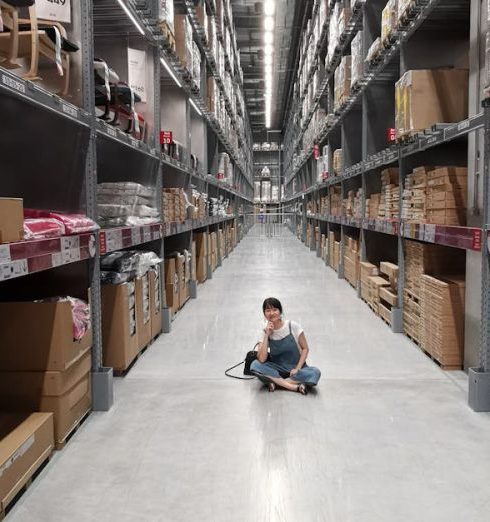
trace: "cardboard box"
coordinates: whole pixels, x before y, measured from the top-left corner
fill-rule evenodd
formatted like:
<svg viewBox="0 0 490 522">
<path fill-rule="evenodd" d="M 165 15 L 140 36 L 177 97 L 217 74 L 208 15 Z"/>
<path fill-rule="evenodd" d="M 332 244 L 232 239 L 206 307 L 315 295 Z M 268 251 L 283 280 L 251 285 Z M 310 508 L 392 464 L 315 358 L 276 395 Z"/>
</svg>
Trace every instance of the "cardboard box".
<svg viewBox="0 0 490 522">
<path fill-rule="evenodd" d="M 161 279 L 161 267 L 159 266 L 155 269 L 149 271 L 150 295 L 151 328 L 151 338 L 153 339 L 159 335 L 162 331 L 162 308 L 163 304 L 162 300 L 160 283 Z"/>
<path fill-rule="evenodd" d="M 37 411 L 53 413 L 54 417 L 55 442 L 63 442 L 76 424 L 91 408 L 91 387 L 90 383 L 91 359 L 91 354 L 89 353 L 69 369 L 62 372 L 7 372 L 0 374 L 2 381 L 0 385 L 0 409 L 4 411 Z"/>
<path fill-rule="evenodd" d="M 189 19 L 187 15 L 182 15 L 176 14 L 174 17 L 175 41 L 176 49 L 176 53 L 180 60 L 182 65 L 187 68 L 190 73 L 192 70 L 192 43 L 193 39 L 192 32 L 192 27 Z"/>
<path fill-rule="evenodd" d="M 395 85 L 396 112 L 395 123 L 398 137 L 426 129 L 437 123 L 449 123 L 462 121 L 468 117 L 468 69 L 429 69 L 407 71 Z"/>
<path fill-rule="evenodd" d="M 196 241 L 192 241 L 191 260 L 191 280 L 195 281 L 197 278 L 197 248 Z"/>
<path fill-rule="evenodd" d="M 11 371 L 59 371 L 67 369 L 85 353 L 92 345 L 92 329 L 88 330 L 84 337 L 78 341 L 73 341 L 72 308 L 69 302 L 15 302 L 11 303 L 0 303 L 0 366 L 0 370 Z"/>
<path fill-rule="evenodd" d="M 127 369 L 138 353 L 138 333 L 136 317 L 136 307 L 135 284 L 131 282 L 118 285 L 102 285 L 102 324 L 103 346 L 103 358 L 104 366 L 112 367 L 116 370 L 121 371 Z"/>
<path fill-rule="evenodd" d="M 24 223 L 23 206 L 23 200 L 18 198 L 0 198 L 0 243 L 7 243 L 21 241 L 24 239 L 24 232 L 23 227 Z"/>
<path fill-rule="evenodd" d="M 175 283 L 171 285 L 165 285 L 165 289 L 166 297 L 167 308 L 171 309 L 174 314 L 178 311 L 180 303 L 179 302 L 179 287 Z"/>
<path fill-rule="evenodd" d="M 54 447 L 53 415 L 49 413 L 0 413 L 0 514 L 4 511 L 17 494 L 51 453 Z"/>
<path fill-rule="evenodd" d="M 149 274 L 148 273 L 140 278 L 136 278 L 135 283 L 136 309 L 137 335 L 138 342 L 137 340 L 138 351 L 140 351 L 148 345 L 152 339 L 151 330 L 151 315 Z"/>
</svg>

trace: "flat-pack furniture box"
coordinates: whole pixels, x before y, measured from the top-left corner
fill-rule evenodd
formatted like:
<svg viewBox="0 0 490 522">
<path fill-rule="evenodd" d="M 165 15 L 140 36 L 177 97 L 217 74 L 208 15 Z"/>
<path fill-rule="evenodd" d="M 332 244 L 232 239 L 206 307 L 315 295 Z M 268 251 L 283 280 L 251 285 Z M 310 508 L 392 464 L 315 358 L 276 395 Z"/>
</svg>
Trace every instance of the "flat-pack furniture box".
<svg viewBox="0 0 490 522">
<path fill-rule="evenodd" d="M 171 309 L 173 313 L 176 313 L 179 308 L 179 283 L 176 266 L 176 258 L 166 258 L 164 262 L 165 280 L 165 287 L 166 299 L 167 307 Z"/>
<path fill-rule="evenodd" d="M 23 227 L 24 225 L 23 200 L 18 198 L 8 198 L 0 197 L 0 243 L 9 243 L 23 240 L 24 236 L 24 232 Z"/>
<path fill-rule="evenodd" d="M 81 419 L 91 408 L 91 386 L 90 382 L 91 362 L 91 352 L 89 352 L 68 369 L 64 371 L 36 372 L 0 372 L 0 409 L 4 411 L 39 411 L 54 414 L 54 427 L 55 439 L 56 443 L 62 443 Z"/>
<path fill-rule="evenodd" d="M 61 371 L 66 369 L 92 346 L 92 330 L 88 329 L 84 336 L 79 340 L 73 340 L 73 326 L 72 305 L 67 301 L 62 302 L 18 302 L 0 303 L 0 370 L 13 371 Z"/>
<path fill-rule="evenodd" d="M 154 269 L 149 270 L 150 298 L 151 329 L 151 338 L 153 339 L 159 335 L 162 331 L 162 306 L 161 279 L 161 265 L 159 265 Z"/>
<path fill-rule="evenodd" d="M 458 122 L 468 118 L 468 69 L 427 69 L 407 71 L 395 85 L 395 101 L 396 105 L 395 118 L 397 137 L 404 137 L 432 127 L 434 124 Z"/>
<path fill-rule="evenodd" d="M 49 456 L 54 449 L 53 415 L 49 413 L 0 413 L 0 514 L 4 512 L 7 507 L 19 492 Z"/>
<path fill-rule="evenodd" d="M 147 272 L 146 274 L 135 279 L 136 314 L 138 345 L 138 350 L 140 351 L 148 345 L 152 339 L 151 330 L 151 315 L 149 274 Z"/>
<path fill-rule="evenodd" d="M 111 367 L 118 371 L 123 371 L 127 369 L 138 353 L 138 334 L 136 316 L 135 282 L 128 282 L 117 285 L 102 285 L 102 320 L 103 354 L 104 366 Z"/>
</svg>

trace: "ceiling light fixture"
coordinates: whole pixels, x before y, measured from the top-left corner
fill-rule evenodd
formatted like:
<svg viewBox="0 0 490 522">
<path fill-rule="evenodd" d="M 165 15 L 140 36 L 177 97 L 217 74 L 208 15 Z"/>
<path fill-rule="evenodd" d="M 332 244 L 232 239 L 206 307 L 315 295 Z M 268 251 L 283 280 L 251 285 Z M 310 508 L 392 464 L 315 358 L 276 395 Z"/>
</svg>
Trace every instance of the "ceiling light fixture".
<svg viewBox="0 0 490 522">
<path fill-rule="evenodd" d="M 274 0 L 266 0 L 264 3 L 263 10 L 264 8 L 264 14 L 269 16 L 274 14 L 275 10 L 275 4 Z"/>
<path fill-rule="evenodd" d="M 132 22 L 142 35 L 144 35 L 145 34 L 143 29 L 129 9 L 123 1 L 124 0 L 118 0 L 118 2 Z"/>
<path fill-rule="evenodd" d="M 264 22 L 264 29 L 267 31 L 273 31 L 274 27 L 274 19 L 271 17 L 265 17 Z"/>
<path fill-rule="evenodd" d="M 182 87 L 181 83 L 178 80 L 163 57 L 160 58 L 162 64 L 165 68 L 174 81 L 177 85 L 178 87 Z"/>
<path fill-rule="evenodd" d="M 194 101 L 190 98 L 189 99 L 190 103 L 195 110 L 198 114 L 200 116 L 202 116 L 202 113 L 197 106 Z"/>
<path fill-rule="evenodd" d="M 269 44 L 266 44 L 264 47 L 264 52 L 265 56 L 271 56 L 273 53 L 273 46 Z"/>
<path fill-rule="evenodd" d="M 265 44 L 272 44 L 274 36 L 272 32 L 265 32 L 264 35 L 264 40 Z"/>
</svg>

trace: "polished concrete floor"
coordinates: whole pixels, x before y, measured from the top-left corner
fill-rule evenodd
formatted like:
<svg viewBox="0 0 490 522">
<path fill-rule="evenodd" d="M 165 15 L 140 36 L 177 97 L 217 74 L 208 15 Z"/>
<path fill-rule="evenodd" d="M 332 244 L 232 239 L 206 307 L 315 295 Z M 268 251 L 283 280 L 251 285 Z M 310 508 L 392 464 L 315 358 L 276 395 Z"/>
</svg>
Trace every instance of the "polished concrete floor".
<svg viewBox="0 0 490 522">
<path fill-rule="evenodd" d="M 109 413 L 93 413 L 63 452 L 59 453 L 18 503 L 8 519 L 14 522 L 115 521 L 287 522 L 300 520 L 319 522 L 490 521 L 490 415 L 473 413 L 466 404 L 466 376 L 462 373 L 444 373 L 402 335 L 396 335 L 356 297 L 353 289 L 292 236 L 270 239 L 247 236 L 207 283 L 199 288 L 198 299 L 190 301 L 174 321 L 171 334 L 162 336 L 144 355 L 125 379 L 117 379 L 115 405 Z M 257 381 L 239 381 L 224 377 L 224 369 L 239 361 L 255 342 L 262 324 L 261 303 L 265 296 L 277 296 L 283 303 L 287 316 L 302 323 L 311 349 L 310 363 L 321 368 L 323 376 L 316 391 L 305 397 L 293 392 L 266 392 Z"/>
</svg>

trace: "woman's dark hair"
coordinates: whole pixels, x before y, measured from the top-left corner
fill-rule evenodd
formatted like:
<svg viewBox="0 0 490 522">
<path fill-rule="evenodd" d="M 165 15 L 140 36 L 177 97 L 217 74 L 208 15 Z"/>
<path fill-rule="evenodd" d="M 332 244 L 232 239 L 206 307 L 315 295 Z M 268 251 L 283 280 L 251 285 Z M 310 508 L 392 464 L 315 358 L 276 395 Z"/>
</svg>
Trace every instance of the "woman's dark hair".
<svg viewBox="0 0 490 522">
<path fill-rule="evenodd" d="M 273 297 L 269 297 L 264 300 L 262 308 L 263 308 L 263 313 L 265 313 L 265 310 L 270 308 L 274 308 L 279 310 L 282 314 L 283 310 L 282 306 L 279 300 Z"/>
</svg>

